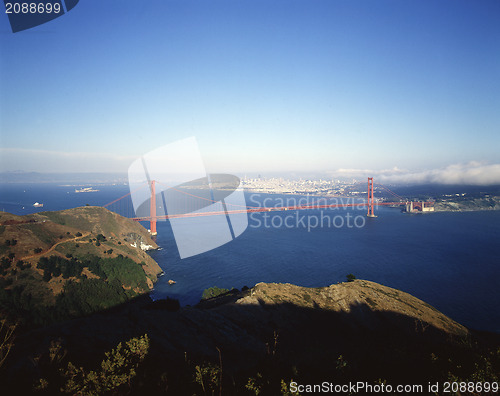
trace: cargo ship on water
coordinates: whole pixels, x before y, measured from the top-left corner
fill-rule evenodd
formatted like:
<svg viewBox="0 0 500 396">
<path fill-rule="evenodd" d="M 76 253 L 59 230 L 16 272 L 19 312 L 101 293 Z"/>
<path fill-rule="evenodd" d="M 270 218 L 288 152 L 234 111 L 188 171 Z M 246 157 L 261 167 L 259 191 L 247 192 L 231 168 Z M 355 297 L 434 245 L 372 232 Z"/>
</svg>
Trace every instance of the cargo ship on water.
<svg viewBox="0 0 500 396">
<path fill-rule="evenodd" d="M 100 191 L 98 189 L 94 189 L 91 187 L 85 187 L 87 188 L 75 189 L 75 193 L 85 193 L 92 192 L 96 192 Z"/>
</svg>

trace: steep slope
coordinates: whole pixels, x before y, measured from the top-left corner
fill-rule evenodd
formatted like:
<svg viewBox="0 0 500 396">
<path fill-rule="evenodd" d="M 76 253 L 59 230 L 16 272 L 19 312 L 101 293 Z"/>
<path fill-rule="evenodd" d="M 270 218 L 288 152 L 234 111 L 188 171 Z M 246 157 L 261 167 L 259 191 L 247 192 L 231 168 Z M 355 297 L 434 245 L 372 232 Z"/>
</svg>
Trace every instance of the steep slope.
<svg viewBox="0 0 500 396">
<path fill-rule="evenodd" d="M 54 212 L 45 212 L 24 216 L 16 216 L 1 211 L 0 216 L 0 310 L 29 320 L 31 315 L 37 318 L 35 322 L 43 323 L 68 316 L 85 314 L 117 304 L 151 289 L 161 270 L 159 266 L 144 250 L 158 248 L 147 231 L 138 223 L 120 216 L 103 208 L 89 206 Z M 55 317 L 46 318 L 50 312 L 42 308 L 49 306 L 61 308 Z"/>
</svg>

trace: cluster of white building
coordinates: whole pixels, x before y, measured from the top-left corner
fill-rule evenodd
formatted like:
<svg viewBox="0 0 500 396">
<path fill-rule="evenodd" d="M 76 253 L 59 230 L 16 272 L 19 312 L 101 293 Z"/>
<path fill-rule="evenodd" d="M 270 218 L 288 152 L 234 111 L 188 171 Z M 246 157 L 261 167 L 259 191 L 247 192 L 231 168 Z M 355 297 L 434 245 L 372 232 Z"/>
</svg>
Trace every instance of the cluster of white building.
<svg viewBox="0 0 500 396">
<path fill-rule="evenodd" d="M 339 180 L 325 180 L 321 179 L 317 180 L 310 180 L 306 179 L 292 180 L 281 178 L 245 178 L 241 180 L 241 186 L 245 189 L 263 193 L 294 194 L 328 195 L 346 195 L 346 188 L 352 186 L 356 181 L 354 183 L 342 182 Z"/>
</svg>

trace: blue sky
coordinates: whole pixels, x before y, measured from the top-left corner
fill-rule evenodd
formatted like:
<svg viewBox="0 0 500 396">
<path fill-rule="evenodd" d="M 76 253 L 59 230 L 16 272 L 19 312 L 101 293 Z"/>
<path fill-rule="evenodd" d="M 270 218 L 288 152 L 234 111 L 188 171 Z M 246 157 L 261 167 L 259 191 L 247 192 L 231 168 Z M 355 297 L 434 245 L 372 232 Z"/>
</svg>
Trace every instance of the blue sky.
<svg viewBox="0 0 500 396">
<path fill-rule="evenodd" d="M 401 170 L 421 172 L 471 164 L 493 171 L 500 162 L 500 1 L 302 0 L 84 0 L 65 16 L 26 31 L 11 34 L 6 15 L 0 18 L 0 103 L 1 153 L 0 170 L 53 171 L 126 171 L 131 161 L 158 146 L 195 135 L 209 172 L 250 173 L 324 172 Z"/>
</svg>

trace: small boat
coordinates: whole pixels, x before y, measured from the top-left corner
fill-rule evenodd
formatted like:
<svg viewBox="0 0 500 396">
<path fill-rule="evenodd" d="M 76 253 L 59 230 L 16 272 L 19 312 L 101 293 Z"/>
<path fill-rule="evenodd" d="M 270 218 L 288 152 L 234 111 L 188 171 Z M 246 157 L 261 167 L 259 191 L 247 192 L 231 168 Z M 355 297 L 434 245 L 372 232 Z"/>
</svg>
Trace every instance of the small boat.
<svg viewBox="0 0 500 396">
<path fill-rule="evenodd" d="M 170 279 L 169 281 L 168 279 L 168 284 L 171 285 L 176 283 L 176 281 Z"/>
<path fill-rule="evenodd" d="M 44 206 L 43 203 L 41 203 L 35 202 L 33 205 L 33 207 L 40 208 Z"/>
</svg>

